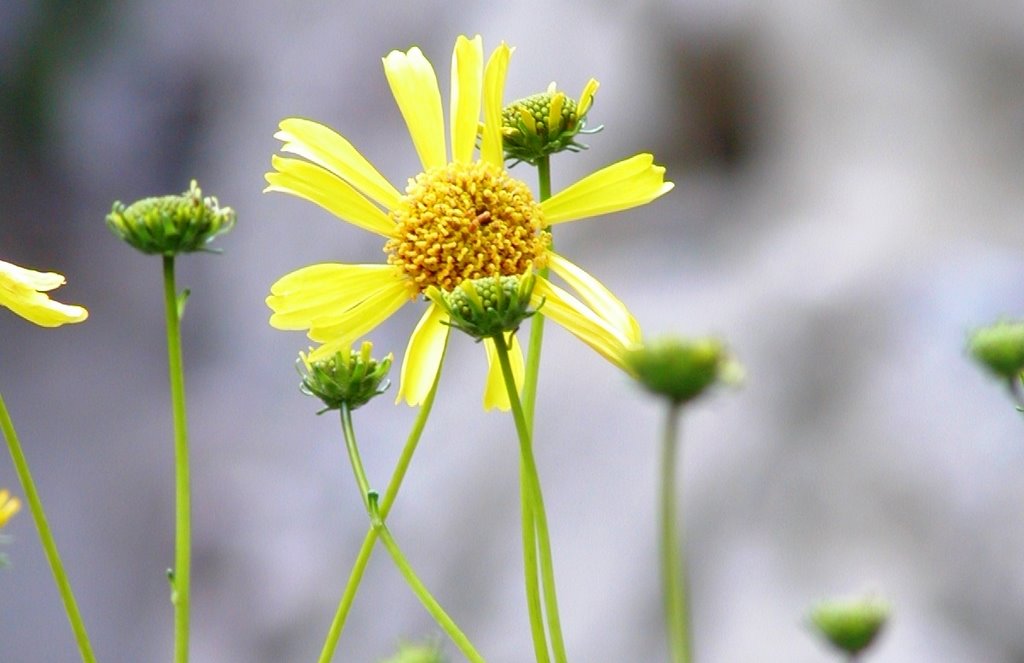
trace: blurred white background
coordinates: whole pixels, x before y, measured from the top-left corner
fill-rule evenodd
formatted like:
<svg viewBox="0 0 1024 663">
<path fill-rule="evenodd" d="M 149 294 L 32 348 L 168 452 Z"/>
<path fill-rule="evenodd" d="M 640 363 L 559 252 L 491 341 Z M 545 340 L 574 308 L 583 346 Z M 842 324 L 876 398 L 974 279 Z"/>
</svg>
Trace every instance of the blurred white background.
<svg viewBox="0 0 1024 663">
<path fill-rule="evenodd" d="M 505 99 L 536 93 L 553 80 L 575 95 L 591 75 L 602 82 L 591 120 L 606 126 L 584 154 L 554 159 L 555 189 L 620 157 L 651 150 L 677 187 L 648 208 L 558 228 L 558 250 L 603 280 L 631 306 L 647 333 L 721 334 L 748 368 L 747 385 L 699 403 L 685 419 L 684 494 L 697 654 L 700 663 L 810 663 L 835 660 L 802 621 L 807 605 L 825 596 L 872 590 L 892 600 L 896 616 L 868 660 L 873 662 L 1024 663 L 1024 423 L 1004 393 L 963 356 L 966 330 L 1024 310 L 1024 5 L 1016 2 L 753 2 L 717 0 L 443 3 L 12 0 L 0 5 L 0 259 L 68 275 L 59 300 L 87 305 L 92 317 L 83 325 L 47 331 L 0 314 L 0 386 L 18 427 L 100 659 L 128 663 L 170 660 L 172 614 L 164 572 L 173 559 L 172 455 L 158 258 L 140 256 L 110 236 L 103 219 L 113 201 L 183 191 L 191 178 L 239 212 L 238 228 L 217 242 L 225 254 L 181 258 L 179 284 L 193 290 L 184 324 L 195 506 L 193 661 L 271 663 L 315 660 L 367 524 L 346 461 L 337 420 L 298 392 L 293 361 L 305 338 L 269 328 L 263 299 L 275 278 L 314 261 L 380 261 L 380 241 L 293 197 L 261 194 L 279 119 L 297 115 L 320 120 L 347 135 L 395 184 L 418 172 L 418 162 L 380 68 L 385 53 L 419 44 L 436 66 L 446 95 L 450 52 L 456 35 L 482 33 L 488 51 L 503 39 L 515 46 Z M 660 409 L 613 367 L 557 327 L 548 327 L 536 446 L 551 521 L 562 613 L 571 658 L 586 663 L 665 662 L 654 526 Z M 491 662 L 523 663 L 531 657 L 521 584 L 515 434 L 509 417 L 480 410 L 483 353 L 466 338 L 454 337 L 434 416 L 389 523 L 422 577 Z M 0 662 L 21 663 L 76 661 L 74 644 L 27 511 L 5 528 L 12 566 L 0 572 Z M 398 641 L 439 634 L 383 553 L 370 564 L 336 659 L 361 663 L 388 657 Z M 384 398 L 355 413 L 363 454 L 374 484 L 384 485 L 414 413 Z M 401 353 L 417 314 L 411 307 L 372 335 L 377 347 Z M 9 462 L 2 461 L 0 484 L 22 495 Z"/>
</svg>

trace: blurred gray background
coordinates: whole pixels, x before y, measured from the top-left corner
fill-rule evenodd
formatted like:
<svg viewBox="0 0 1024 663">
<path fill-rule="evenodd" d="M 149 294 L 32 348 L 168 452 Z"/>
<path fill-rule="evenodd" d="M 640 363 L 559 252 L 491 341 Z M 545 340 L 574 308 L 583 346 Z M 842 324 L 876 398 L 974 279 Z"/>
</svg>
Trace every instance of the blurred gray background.
<svg viewBox="0 0 1024 663">
<path fill-rule="evenodd" d="M 644 209 L 558 228 L 558 250 L 602 279 L 630 305 L 647 333 L 721 334 L 748 368 L 747 386 L 700 402 L 685 419 L 684 498 L 698 661 L 806 663 L 835 660 L 802 621 L 807 605 L 828 595 L 872 590 L 892 600 L 896 616 L 869 661 L 1024 663 L 1024 422 L 1001 389 L 966 361 L 965 330 L 1024 310 L 1024 5 L 1018 2 L 891 1 L 754 3 L 735 0 L 447 3 L 6 0 L 0 12 L 0 259 L 68 275 L 59 300 L 87 305 L 92 317 L 83 325 L 47 331 L 0 314 L 0 386 L 18 426 L 98 654 L 104 662 L 169 661 L 173 621 L 164 572 L 173 559 L 172 453 L 158 259 L 138 255 L 111 237 L 102 220 L 113 201 L 183 191 L 192 177 L 239 213 L 238 227 L 218 243 L 225 253 L 181 258 L 179 285 L 193 290 L 184 324 L 194 483 L 194 661 L 268 663 L 315 660 L 366 526 L 335 419 L 298 392 L 293 361 L 305 338 L 269 328 L 263 299 L 275 278 L 314 261 L 380 261 L 380 241 L 291 196 L 261 194 L 278 120 L 295 115 L 317 119 L 345 133 L 395 184 L 418 172 L 418 163 L 381 71 L 380 58 L 392 49 L 421 45 L 447 88 L 450 51 L 456 35 L 482 33 L 488 51 L 503 39 L 516 46 L 505 99 L 541 91 L 551 79 L 575 96 L 591 75 L 602 82 L 591 120 L 606 125 L 585 154 L 554 159 L 555 189 L 617 158 L 652 150 L 677 189 Z M 552 525 L 563 620 L 571 658 L 585 663 L 664 662 L 654 523 L 660 410 L 611 366 L 559 328 L 548 328 L 536 447 Z M 509 417 L 480 410 L 484 355 L 468 339 L 455 337 L 432 421 L 389 523 L 423 578 L 491 662 L 530 661 L 520 566 L 515 434 Z M 0 572 L 0 662 L 76 661 L 74 645 L 27 511 L 8 525 L 10 568 Z M 373 663 L 392 653 L 397 641 L 439 634 L 386 557 L 377 552 L 357 600 L 336 660 Z M 356 413 L 363 454 L 374 484 L 384 486 L 414 413 L 383 398 Z M 377 347 L 401 354 L 417 313 L 412 306 L 372 335 Z M 22 492 L 7 460 L 0 462 L 0 485 Z"/>
</svg>

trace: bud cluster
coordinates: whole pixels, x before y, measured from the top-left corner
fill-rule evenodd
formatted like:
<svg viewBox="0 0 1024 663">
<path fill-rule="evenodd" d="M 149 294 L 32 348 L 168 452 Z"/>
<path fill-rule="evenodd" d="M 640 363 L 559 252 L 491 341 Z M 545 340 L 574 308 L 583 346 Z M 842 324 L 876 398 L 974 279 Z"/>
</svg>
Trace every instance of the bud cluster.
<svg viewBox="0 0 1024 663">
<path fill-rule="evenodd" d="M 732 383 L 739 382 L 742 376 L 742 369 L 728 354 L 721 342 L 715 339 L 684 340 L 671 338 L 655 342 L 632 351 L 627 355 L 626 363 L 641 384 L 651 392 L 663 396 L 678 404 L 686 403 L 698 397 L 710 387 L 719 382 Z"/>
<path fill-rule="evenodd" d="M 220 207 L 216 197 L 203 197 L 197 182 L 193 180 L 188 191 L 181 194 L 146 198 L 127 206 L 117 201 L 106 218 L 108 227 L 123 240 L 143 253 L 172 256 L 177 254 L 202 250 L 215 236 L 229 231 L 235 223 L 236 213 L 229 207 Z"/>
<path fill-rule="evenodd" d="M 890 616 L 891 609 L 888 603 L 872 597 L 863 598 L 827 600 L 820 603 L 811 610 L 809 617 L 811 622 L 824 637 L 837 649 L 853 656 L 865 649 L 873 642 Z"/>
<path fill-rule="evenodd" d="M 557 90 L 553 82 L 544 93 L 535 94 L 513 102 L 502 110 L 502 128 L 506 159 L 536 164 L 539 159 L 563 150 L 578 151 L 586 149 L 585 145 L 576 142 L 575 138 L 580 132 L 594 133 L 585 131 L 586 119 L 598 86 L 597 81 L 590 79 L 578 102 Z"/>
<path fill-rule="evenodd" d="M 1011 380 L 1019 378 L 1024 370 L 1024 321 L 1001 321 L 989 326 L 980 328 L 971 333 L 968 343 L 968 349 L 976 361 L 996 375 Z"/>
<path fill-rule="evenodd" d="M 300 388 L 302 392 L 320 399 L 326 407 L 320 413 L 346 406 L 352 411 L 386 391 L 390 384 L 387 378 L 393 359 L 390 354 L 378 361 L 372 358 L 372 342 L 363 342 L 359 351 L 346 348 L 325 359 L 310 361 L 307 355 L 300 353 L 300 359 L 305 371 L 300 370 L 302 381 Z"/>
<path fill-rule="evenodd" d="M 427 296 L 448 313 L 451 326 L 462 331 L 476 339 L 493 338 L 500 334 L 515 331 L 523 321 L 537 312 L 528 308 L 536 280 L 531 268 L 522 275 L 487 277 L 463 281 L 451 293 L 432 286 L 427 291 Z"/>
</svg>

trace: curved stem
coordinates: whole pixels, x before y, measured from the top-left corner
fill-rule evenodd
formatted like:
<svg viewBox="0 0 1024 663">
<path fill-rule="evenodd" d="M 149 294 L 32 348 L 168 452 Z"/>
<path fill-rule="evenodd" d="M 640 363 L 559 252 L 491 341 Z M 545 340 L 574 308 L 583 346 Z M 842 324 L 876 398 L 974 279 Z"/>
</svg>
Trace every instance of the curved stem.
<svg viewBox="0 0 1024 663">
<path fill-rule="evenodd" d="M 371 526 L 366 533 L 324 643 L 317 663 L 331 663 L 339 640 L 355 597 L 378 537 L 378 530 Z M 421 406 L 379 507 L 380 516 L 382 520 L 386 518 L 397 496 L 403 480 L 423 432 L 433 406 L 441 374 L 444 358 L 444 352 L 430 391 Z"/>
<path fill-rule="evenodd" d="M 532 435 L 517 392 L 508 354 L 508 346 L 503 334 L 493 338 L 506 387 L 520 443 L 520 455 L 525 481 L 520 482 L 529 492 L 528 500 L 533 514 L 533 525 L 536 536 L 536 545 L 529 545 L 530 533 L 525 529 L 527 518 L 524 513 L 524 556 L 528 558 L 539 554 L 544 588 L 544 602 L 554 658 L 559 663 L 563 663 L 567 660 L 561 628 L 554 579 L 553 563 L 543 497 L 538 472 L 532 450 Z M 530 578 L 527 579 L 528 605 L 532 605 L 528 594 L 536 589 L 535 583 L 531 591 Z"/>
<path fill-rule="evenodd" d="M 435 620 L 471 661 L 483 663 L 483 659 L 475 649 L 464 634 L 432 595 L 413 570 L 384 523 L 379 510 L 377 493 L 371 492 L 366 473 L 359 454 L 350 409 L 347 405 L 341 405 L 341 417 L 346 445 L 353 472 L 374 530 L 391 555 L 396 565 L 414 592 Z"/>
<path fill-rule="evenodd" d="M 340 414 L 347 451 L 364 506 L 369 513 L 369 499 L 370 489 L 369 482 L 366 476 L 359 453 L 352 421 L 351 410 L 346 403 L 340 407 Z"/>
<path fill-rule="evenodd" d="M 26 459 L 12 421 L 2 397 L 0 395 L 0 425 L 27 501 L 40 538 L 41 543 L 63 603 L 66 614 L 72 628 L 83 663 L 95 663 L 96 659 L 53 536 Z"/>
<path fill-rule="evenodd" d="M 172 603 L 174 607 L 174 662 L 186 663 L 188 659 L 190 617 L 191 514 L 190 475 L 184 379 L 181 344 L 180 321 L 182 306 L 176 291 L 174 269 L 174 256 L 163 256 L 164 297 L 165 305 L 169 373 L 174 429 L 175 485 L 176 500 L 175 559 L 172 580 Z"/>
<path fill-rule="evenodd" d="M 681 549 L 677 510 L 677 490 L 676 481 L 679 422 L 682 404 L 672 404 L 669 408 L 665 428 L 662 452 L 661 481 L 661 549 L 665 614 L 669 649 L 673 663 L 689 663 L 692 659 L 688 610 L 684 553 Z"/>
<path fill-rule="evenodd" d="M 381 541 L 392 557 L 396 565 L 409 585 L 426 609 L 452 640 L 471 663 L 484 663 L 484 659 L 475 648 L 469 640 L 431 594 L 415 573 L 380 516 L 376 511 L 376 500 L 375 495 L 370 501 L 371 519 Z"/>
</svg>

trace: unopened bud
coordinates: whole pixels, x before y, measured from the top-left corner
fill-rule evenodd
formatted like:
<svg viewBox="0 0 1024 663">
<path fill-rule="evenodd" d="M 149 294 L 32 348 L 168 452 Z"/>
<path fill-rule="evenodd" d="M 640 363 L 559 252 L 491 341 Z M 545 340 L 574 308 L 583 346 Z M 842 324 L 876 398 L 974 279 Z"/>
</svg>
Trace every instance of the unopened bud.
<svg viewBox="0 0 1024 663">
<path fill-rule="evenodd" d="M 143 253 L 172 256 L 177 254 L 202 250 L 215 237 L 230 230 L 235 223 L 236 213 L 229 207 L 220 207 L 216 198 L 204 196 L 194 179 L 188 191 L 181 194 L 146 198 L 125 207 L 120 201 L 114 203 L 112 210 L 106 217 L 108 227 L 123 240 Z"/>
</svg>

